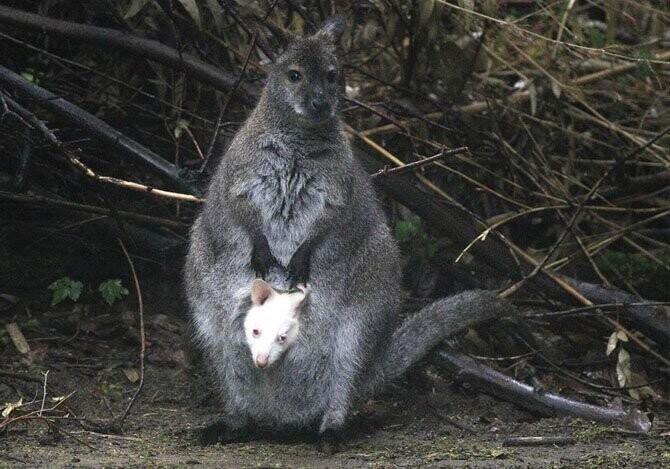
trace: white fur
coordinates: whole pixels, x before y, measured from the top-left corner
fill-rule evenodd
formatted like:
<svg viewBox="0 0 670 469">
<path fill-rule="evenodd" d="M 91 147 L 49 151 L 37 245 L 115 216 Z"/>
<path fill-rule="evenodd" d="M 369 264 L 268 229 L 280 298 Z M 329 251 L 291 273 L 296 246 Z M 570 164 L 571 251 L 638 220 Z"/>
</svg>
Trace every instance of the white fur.
<svg viewBox="0 0 670 469">
<path fill-rule="evenodd" d="M 245 337 L 255 365 L 259 368 L 271 367 L 292 345 L 297 339 L 299 332 L 299 313 L 309 291 L 309 286 L 298 286 L 299 292 L 279 292 L 262 280 L 256 279 L 252 286 L 252 305 L 245 318 L 244 325 Z"/>
</svg>

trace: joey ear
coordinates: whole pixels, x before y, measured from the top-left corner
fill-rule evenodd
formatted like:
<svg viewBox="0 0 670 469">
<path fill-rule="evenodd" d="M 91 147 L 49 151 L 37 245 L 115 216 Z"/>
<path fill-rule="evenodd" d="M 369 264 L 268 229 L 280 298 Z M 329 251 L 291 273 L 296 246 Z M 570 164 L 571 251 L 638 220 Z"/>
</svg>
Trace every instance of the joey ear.
<svg viewBox="0 0 670 469">
<path fill-rule="evenodd" d="M 306 301 L 310 291 L 310 288 L 308 284 L 298 284 L 297 287 L 299 291 L 291 293 L 291 302 L 292 310 L 294 311 L 293 316 L 296 317 L 298 316 L 302 307 Z"/>
<path fill-rule="evenodd" d="M 334 44 L 338 44 L 346 26 L 346 20 L 344 15 L 339 14 L 328 17 L 323 23 L 320 28 L 314 35 L 326 38 Z"/>
<path fill-rule="evenodd" d="M 261 279 L 255 279 L 252 284 L 251 293 L 251 299 L 253 304 L 257 306 L 263 305 L 275 292 L 274 290 L 268 283 Z"/>
</svg>

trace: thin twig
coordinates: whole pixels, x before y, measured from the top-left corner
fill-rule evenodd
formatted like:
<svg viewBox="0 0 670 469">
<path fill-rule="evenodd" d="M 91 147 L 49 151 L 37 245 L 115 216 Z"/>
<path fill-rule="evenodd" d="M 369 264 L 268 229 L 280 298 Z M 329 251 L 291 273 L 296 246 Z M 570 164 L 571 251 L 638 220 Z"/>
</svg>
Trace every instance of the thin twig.
<svg viewBox="0 0 670 469">
<path fill-rule="evenodd" d="M 139 281 L 135 269 L 134 264 L 123 242 L 119 237 L 117 239 L 127 261 L 134 281 L 138 303 L 140 326 L 140 376 L 139 383 L 125 410 L 116 420 L 115 424 L 121 429 L 126 418 L 134 404 L 144 384 L 145 354 L 145 349 L 146 345 L 145 338 L 145 329 L 144 318 L 143 301 Z"/>
<path fill-rule="evenodd" d="M 401 174 L 408 171 L 414 170 L 432 163 L 450 155 L 468 151 L 468 147 L 459 147 L 454 149 L 448 150 L 444 149 L 439 153 L 430 157 L 414 162 L 406 164 L 403 166 L 392 168 L 385 168 L 371 175 L 372 178 Z"/>
<path fill-rule="evenodd" d="M 183 230 L 188 228 L 187 224 L 167 219 L 144 215 L 126 211 L 112 210 L 100 207 L 44 197 L 33 195 L 16 194 L 4 191 L 0 191 L 0 200 L 5 200 L 14 202 L 49 205 L 67 210 L 79 211 L 98 214 L 106 216 L 117 216 L 121 218 L 137 222 Z"/>
<path fill-rule="evenodd" d="M 43 393 L 40 410 L 39 409 L 38 416 L 41 417 L 42 415 L 43 410 L 44 412 L 45 403 L 47 392 L 47 385 L 49 369 L 45 372 L 42 372 L 42 373 L 44 377 L 43 384 Z"/>
</svg>

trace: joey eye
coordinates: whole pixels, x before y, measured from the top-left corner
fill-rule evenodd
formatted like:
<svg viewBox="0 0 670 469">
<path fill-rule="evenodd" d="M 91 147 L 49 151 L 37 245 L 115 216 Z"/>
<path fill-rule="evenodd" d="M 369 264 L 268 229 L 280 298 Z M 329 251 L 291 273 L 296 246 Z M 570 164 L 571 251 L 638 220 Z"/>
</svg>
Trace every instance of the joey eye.
<svg viewBox="0 0 670 469">
<path fill-rule="evenodd" d="M 327 72 L 327 77 L 326 77 L 329 83 L 334 83 L 337 77 L 337 73 L 335 70 L 331 70 Z"/>
<path fill-rule="evenodd" d="M 252 332 L 253 337 L 259 337 L 260 335 L 260 330 L 258 329 L 253 329 Z"/>
<path fill-rule="evenodd" d="M 286 334 L 282 334 L 277 337 L 277 341 L 281 344 L 282 344 L 286 341 L 287 337 L 287 335 Z"/>
<path fill-rule="evenodd" d="M 297 82 L 301 80 L 302 76 L 302 75 L 299 71 L 295 70 L 290 70 L 288 74 L 289 80 L 292 82 Z"/>
</svg>

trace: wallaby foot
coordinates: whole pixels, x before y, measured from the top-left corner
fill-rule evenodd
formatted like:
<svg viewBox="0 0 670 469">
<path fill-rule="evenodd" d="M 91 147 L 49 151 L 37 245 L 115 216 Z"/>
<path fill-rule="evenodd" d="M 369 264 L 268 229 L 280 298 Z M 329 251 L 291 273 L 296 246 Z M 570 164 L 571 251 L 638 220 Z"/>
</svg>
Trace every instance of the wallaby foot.
<svg viewBox="0 0 670 469">
<path fill-rule="evenodd" d="M 320 434 L 317 443 L 317 450 L 322 453 L 328 455 L 333 455 L 341 450 L 342 436 L 340 432 L 333 430 L 327 430 Z"/>
<path fill-rule="evenodd" d="M 223 443 L 223 444 L 249 441 L 253 439 L 253 433 L 249 427 L 232 428 L 222 420 L 220 420 L 204 428 L 199 431 L 199 441 L 202 446 L 212 445 L 218 443 Z"/>
</svg>

